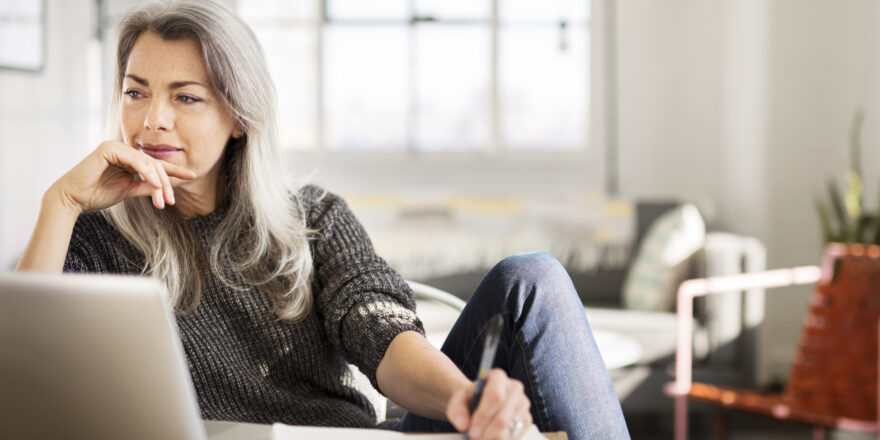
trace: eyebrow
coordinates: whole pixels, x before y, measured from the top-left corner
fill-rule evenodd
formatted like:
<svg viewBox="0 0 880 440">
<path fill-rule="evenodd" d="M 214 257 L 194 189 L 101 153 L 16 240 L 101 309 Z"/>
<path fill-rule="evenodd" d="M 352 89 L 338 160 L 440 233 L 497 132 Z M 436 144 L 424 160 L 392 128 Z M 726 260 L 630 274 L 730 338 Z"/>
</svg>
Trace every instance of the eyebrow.
<svg viewBox="0 0 880 440">
<path fill-rule="evenodd" d="M 189 85 L 196 85 L 201 86 L 207 88 L 205 84 L 195 81 L 176 81 L 171 83 L 170 84 L 170 88 L 173 89 L 180 88 Z M 126 74 L 125 77 L 129 78 L 138 83 L 144 86 L 149 86 L 149 81 L 133 74 Z"/>
</svg>

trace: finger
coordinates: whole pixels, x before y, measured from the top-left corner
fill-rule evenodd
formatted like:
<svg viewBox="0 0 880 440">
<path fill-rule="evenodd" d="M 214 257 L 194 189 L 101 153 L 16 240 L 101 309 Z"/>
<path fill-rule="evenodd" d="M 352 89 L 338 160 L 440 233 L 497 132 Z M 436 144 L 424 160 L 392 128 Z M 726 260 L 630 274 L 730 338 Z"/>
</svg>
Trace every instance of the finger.
<svg viewBox="0 0 880 440">
<path fill-rule="evenodd" d="M 161 179 L 157 172 L 154 159 L 143 153 L 135 150 L 130 150 L 122 152 L 120 159 L 129 161 L 129 166 L 145 181 L 155 188 L 160 189 L 162 185 Z"/>
<path fill-rule="evenodd" d="M 146 182 L 155 188 L 161 188 L 162 184 L 154 166 L 152 166 L 153 159 L 144 153 L 130 148 L 117 146 L 106 147 L 106 154 L 102 155 L 108 163 L 122 168 L 130 172 L 140 174 Z"/>
<path fill-rule="evenodd" d="M 174 200 L 173 189 L 169 178 L 165 171 L 164 167 L 157 160 L 156 165 L 156 169 L 162 183 L 163 195 L 164 199 L 168 205 L 174 205 L 175 201 Z"/>
<path fill-rule="evenodd" d="M 463 388 L 454 393 L 447 405 L 446 414 L 447 418 L 457 431 L 462 432 L 466 431 L 470 423 L 470 415 L 468 409 L 469 398 L 473 393 L 474 386 L 472 383 L 469 387 Z"/>
<path fill-rule="evenodd" d="M 518 417 L 523 424 L 522 427 L 514 438 L 519 439 L 523 437 L 532 425 L 533 419 L 530 410 L 530 400 L 525 396 L 520 400 L 514 413 L 514 417 Z"/>
<path fill-rule="evenodd" d="M 158 161 L 159 164 L 161 164 L 163 169 L 167 175 L 171 177 L 175 177 L 184 180 L 192 180 L 197 176 L 195 172 L 180 166 L 164 161 Z"/>
<path fill-rule="evenodd" d="M 514 422 L 514 416 L 518 416 L 517 410 L 525 396 L 524 395 L 522 384 L 518 381 L 508 379 L 505 384 L 506 388 L 505 393 L 505 398 L 500 408 L 494 415 L 487 425 L 482 435 L 482 438 L 493 439 L 509 439 L 513 433 L 511 430 Z"/>
<path fill-rule="evenodd" d="M 159 179 L 159 180 L 163 185 L 157 188 L 153 188 L 151 195 L 154 206 L 158 209 L 164 209 L 165 203 L 164 182 L 162 182 L 161 176 L 159 170 L 162 167 L 155 162 L 151 163 L 154 172 Z"/>
<path fill-rule="evenodd" d="M 132 184 L 129 188 L 124 197 L 124 198 L 139 197 L 144 197 L 144 196 L 152 198 L 154 192 L 157 188 L 153 188 L 149 183 L 145 182 L 136 182 Z"/>
<path fill-rule="evenodd" d="M 490 373 L 483 390 L 482 395 L 472 418 L 472 422 L 470 427 L 468 433 L 471 438 L 480 438 L 490 422 L 502 408 L 505 400 L 507 396 L 506 383 L 509 379 L 504 371 L 500 369 L 493 369 Z"/>
<path fill-rule="evenodd" d="M 152 198 L 154 206 L 158 209 L 164 209 L 165 203 L 163 194 L 163 190 L 160 186 L 160 188 L 155 188 L 152 192 Z"/>
<path fill-rule="evenodd" d="M 151 163 L 157 162 L 161 164 L 166 172 L 169 176 L 179 178 L 183 180 L 191 180 L 196 177 L 196 173 L 181 166 L 167 162 L 154 159 L 145 153 L 128 145 L 118 142 L 108 141 L 101 145 L 102 151 L 109 153 L 104 155 L 106 160 L 114 165 L 121 166 L 131 171 L 140 173 L 140 169 Z M 149 175 L 143 175 L 144 179 L 155 187 L 161 186 L 160 178 L 156 174 L 155 179 L 151 179 Z"/>
</svg>

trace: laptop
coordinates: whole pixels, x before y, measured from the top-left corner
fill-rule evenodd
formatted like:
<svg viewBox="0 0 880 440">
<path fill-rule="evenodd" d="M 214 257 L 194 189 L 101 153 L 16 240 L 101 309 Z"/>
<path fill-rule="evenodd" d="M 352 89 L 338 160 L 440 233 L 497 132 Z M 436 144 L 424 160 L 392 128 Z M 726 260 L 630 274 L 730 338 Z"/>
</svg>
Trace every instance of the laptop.
<svg viewBox="0 0 880 440">
<path fill-rule="evenodd" d="M 56 275 L 9 273 L 0 275 L 0 438 L 93 439 L 170 439 L 203 440 L 206 436 L 168 296 L 163 284 L 149 278 L 99 275 Z"/>
</svg>

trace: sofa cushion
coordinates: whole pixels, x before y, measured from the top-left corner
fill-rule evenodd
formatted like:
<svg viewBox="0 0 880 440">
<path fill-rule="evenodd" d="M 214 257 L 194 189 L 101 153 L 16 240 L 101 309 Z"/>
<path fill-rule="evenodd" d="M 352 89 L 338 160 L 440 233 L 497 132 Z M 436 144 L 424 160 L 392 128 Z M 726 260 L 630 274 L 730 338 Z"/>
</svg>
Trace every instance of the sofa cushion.
<svg viewBox="0 0 880 440">
<path fill-rule="evenodd" d="M 705 224 L 696 207 L 691 204 L 685 204 L 664 214 L 654 222 L 643 239 L 624 281 L 622 296 L 623 306 L 628 309 L 662 311 L 674 311 L 677 286 L 690 274 L 692 258 L 705 244 Z"/>
<path fill-rule="evenodd" d="M 664 364 L 674 359 L 677 333 L 677 317 L 675 313 L 666 312 L 641 311 L 605 308 L 585 307 L 586 314 L 603 358 L 608 356 L 609 360 L 638 355 L 637 358 L 626 364 L 647 365 L 658 363 Z M 693 359 L 703 359 L 707 354 L 708 343 L 705 328 L 693 319 Z M 628 341 L 626 346 L 617 347 L 612 344 L 605 344 L 600 340 L 601 334 L 610 332 L 624 336 L 637 343 L 638 349 L 631 347 Z"/>
</svg>

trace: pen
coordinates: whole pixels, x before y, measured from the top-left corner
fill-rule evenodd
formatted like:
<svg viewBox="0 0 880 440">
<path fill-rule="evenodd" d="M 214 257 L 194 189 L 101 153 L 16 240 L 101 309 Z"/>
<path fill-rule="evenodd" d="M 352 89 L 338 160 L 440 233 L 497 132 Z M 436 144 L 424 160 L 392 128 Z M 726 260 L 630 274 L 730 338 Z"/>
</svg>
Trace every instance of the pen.
<svg viewBox="0 0 880 440">
<path fill-rule="evenodd" d="M 470 413 L 473 414 L 481 397 L 483 389 L 491 368 L 493 364 L 499 343 L 504 321 L 503 315 L 499 313 L 489 320 L 486 337 L 483 348 L 475 390 L 470 403 Z"/>
</svg>

